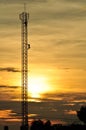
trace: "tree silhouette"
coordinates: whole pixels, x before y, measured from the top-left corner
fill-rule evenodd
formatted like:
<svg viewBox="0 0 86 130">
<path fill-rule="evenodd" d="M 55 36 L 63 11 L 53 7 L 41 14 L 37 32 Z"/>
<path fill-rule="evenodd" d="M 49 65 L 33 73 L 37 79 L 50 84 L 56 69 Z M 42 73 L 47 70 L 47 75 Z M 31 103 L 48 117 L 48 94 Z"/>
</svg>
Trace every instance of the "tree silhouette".
<svg viewBox="0 0 86 130">
<path fill-rule="evenodd" d="M 84 122 L 85 125 L 86 123 L 86 106 L 82 106 L 78 112 L 77 110 L 77 115 L 79 119 L 83 122 Z"/>
<path fill-rule="evenodd" d="M 44 126 L 43 121 L 39 120 L 34 120 L 31 125 L 31 126 L 30 130 L 43 130 Z"/>
<path fill-rule="evenodd" d="M 51 130 L 51 124 L 50 120 L 47 120 L 44 125 L 45 130 Z"/>
</svg>

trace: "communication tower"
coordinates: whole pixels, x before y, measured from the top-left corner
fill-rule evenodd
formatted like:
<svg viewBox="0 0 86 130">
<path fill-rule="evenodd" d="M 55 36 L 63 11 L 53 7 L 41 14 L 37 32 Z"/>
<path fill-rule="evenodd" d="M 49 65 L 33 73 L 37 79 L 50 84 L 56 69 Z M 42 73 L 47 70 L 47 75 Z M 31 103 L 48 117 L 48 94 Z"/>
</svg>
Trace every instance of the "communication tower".
<svg viewBox="0 0 86 130">
<path fill-rule="evenodd" d="M 22 45 L 21 49 L 22 47 L 22 87 L 21 85 L 22 89 L 22 124 L 23 130 L 25 127 L 25 130 L 28 129 L 28 49 L 30 48 L 30 44 L 28 44 L 28 26 L 29 14 L 25 11 L 23 12 L 19 15 L 19 17 L 21 21 L 21 33 Z"/>
</svg>

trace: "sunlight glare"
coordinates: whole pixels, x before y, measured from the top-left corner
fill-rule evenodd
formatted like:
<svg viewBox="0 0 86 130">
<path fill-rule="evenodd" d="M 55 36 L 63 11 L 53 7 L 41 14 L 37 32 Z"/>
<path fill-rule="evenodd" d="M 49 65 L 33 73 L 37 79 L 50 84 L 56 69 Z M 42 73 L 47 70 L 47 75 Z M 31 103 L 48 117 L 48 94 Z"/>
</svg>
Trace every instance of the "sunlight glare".
<svg viewBox="0 0 86 130">
<path fill-rule="evenodd" d="M 32 98 L 40 98 L 42 93 L 43 93 L 49 90 L 49 88 L 46 77 L 40 76 L 36 76 L 34 77 L 35 76 L 31 77 L 30 78 L 28 85 L 28 92 Z"/>
</svg>

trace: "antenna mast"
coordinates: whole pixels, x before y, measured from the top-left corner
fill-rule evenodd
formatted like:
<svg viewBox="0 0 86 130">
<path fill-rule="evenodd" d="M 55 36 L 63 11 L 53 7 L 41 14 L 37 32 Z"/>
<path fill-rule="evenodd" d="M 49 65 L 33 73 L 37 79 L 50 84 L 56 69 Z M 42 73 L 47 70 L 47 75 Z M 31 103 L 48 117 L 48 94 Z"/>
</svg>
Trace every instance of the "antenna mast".
<svg viewBox="0 0 86 130">
<path fill-rule="evenodd" d="M 24 3 L 24 12 L 22 12 L 19 16 L 19 17 L 21 21 L 21 31 L 22 45 L 22 127 L 26 129 L 24 130 L 28 130 L 28 50 L 30 47 L 30 45 L 28 43 L 28 23 L 29 15 L 26 11 L 26 8 Z"/>
</svg>

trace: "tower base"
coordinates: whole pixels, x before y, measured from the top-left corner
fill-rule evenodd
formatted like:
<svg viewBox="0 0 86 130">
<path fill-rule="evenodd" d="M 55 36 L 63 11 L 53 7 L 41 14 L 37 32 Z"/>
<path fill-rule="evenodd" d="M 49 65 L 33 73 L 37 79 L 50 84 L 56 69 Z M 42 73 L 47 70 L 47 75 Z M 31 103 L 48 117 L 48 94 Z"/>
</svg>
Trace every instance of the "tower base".
<svg viewBox="0 0 86 130">
<path fill-rule="evenodd" d="M 20 127 L 20 130 L 29 130 L 29 126 L 25 125 L 24 125 Z"/>
</svg>

